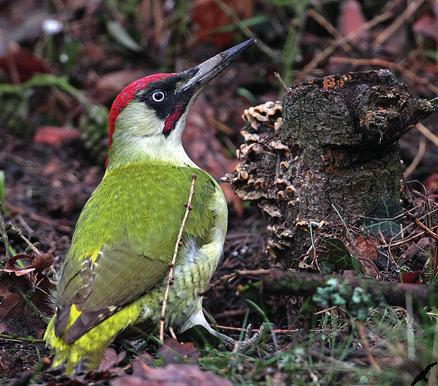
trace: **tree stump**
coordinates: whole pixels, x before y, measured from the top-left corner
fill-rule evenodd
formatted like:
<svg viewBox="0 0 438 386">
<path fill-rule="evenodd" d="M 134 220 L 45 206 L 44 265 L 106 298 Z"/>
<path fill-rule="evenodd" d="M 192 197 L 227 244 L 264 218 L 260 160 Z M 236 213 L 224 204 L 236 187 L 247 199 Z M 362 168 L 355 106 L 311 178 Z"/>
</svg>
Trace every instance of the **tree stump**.
<svg viewBox="0 0 438 386">
<path fill-rule="evenodd" d="M 320 78 L 288 88 L 282 104 L 271 102 L 245 110 L 244 117 L 247 123 L 242 132 L 245 141 L 237 152 L 241 162 L 228 178 L 239 197 L 256 202 L 269 219 L 268 231 L 270 235 L 267 245 L 268 254 L 274 265 L 288 268 L 296 266 L 297 258 L 312 247 L 312 230 L 323 228 L 327 224 L 352 224 L 374 207 L 380 198 L 389 197 L 398 204 L 402 187 L 402 168 L 398 146 L 398 139 L 415 124 L 433 112 L 433 107 L 430 101 L 414 98 L 405 85 L 397 81 L 388 69 Z"/>
</svg>

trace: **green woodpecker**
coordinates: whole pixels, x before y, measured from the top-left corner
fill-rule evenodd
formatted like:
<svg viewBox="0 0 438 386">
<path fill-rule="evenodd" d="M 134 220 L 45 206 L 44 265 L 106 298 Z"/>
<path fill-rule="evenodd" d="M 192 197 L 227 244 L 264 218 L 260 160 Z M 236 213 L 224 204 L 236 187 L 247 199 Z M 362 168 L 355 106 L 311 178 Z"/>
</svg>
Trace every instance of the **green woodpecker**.
<svg viewBox="0 0 438 386">
<path fill-rule="evenodd" d="M 131 325 L 146 321 L 158 324 L 171 261 L 184 214 L 193 174 L 197 176 L 191 207 L 174 268 L 174 283 L 170 288 L 166 311 L 166 324 L 182 332 L 195 325 L 203 325 L 212 335 L 221 336 L 207 324 L 202 309 L 202 294 L 215 271 L 222 253 L 227 226 L 227 207 L 222 191 L 214 179 L 195 164 L 187 155 L 182 145 L 182 137 L 187 113 L 203 86 L 217 75 L 233 61 L 237 55 L 252 45 L 255 40 L 248 40 L 214 57 L 191 69 L 178 73 L 155 74 L 137 80 L 129 85 L 116 97 L 109 114 L 109 151 L 105 175 L 83 209 L 76 225 L 71 245 L 65 259 L 56 295 L 56 311 L 47 328 L 44 338 L 55 352 L 54 366 L 64 365 L 66 373 L 95 369 L 99 363 L 103 351 L 119 333 Z"/>
</svg>

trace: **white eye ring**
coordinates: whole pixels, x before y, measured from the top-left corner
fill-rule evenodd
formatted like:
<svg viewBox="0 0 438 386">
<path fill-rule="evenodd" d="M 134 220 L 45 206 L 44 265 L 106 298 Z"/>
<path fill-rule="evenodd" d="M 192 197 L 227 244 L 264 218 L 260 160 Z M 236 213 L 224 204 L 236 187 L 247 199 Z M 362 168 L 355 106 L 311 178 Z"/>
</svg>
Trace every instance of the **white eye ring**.
<svg viewBox="0 0 438 386">
<path fill-rule="evenodd" d="M 152 95 L 152 97 L 153 101 L 158 102 L 159 102 L 163 101 L 165 97 L 165 93 L 163 91 L 159 90 L 160 91 L 155 91 Z"/>
</svg>

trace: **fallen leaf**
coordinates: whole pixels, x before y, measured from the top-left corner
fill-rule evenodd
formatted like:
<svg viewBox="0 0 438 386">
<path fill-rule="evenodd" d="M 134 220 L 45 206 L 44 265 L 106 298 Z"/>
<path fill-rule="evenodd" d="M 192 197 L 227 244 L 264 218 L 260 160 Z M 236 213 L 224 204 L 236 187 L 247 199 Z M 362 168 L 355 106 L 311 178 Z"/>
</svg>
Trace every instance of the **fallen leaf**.
<svg viewBox="0 0 438 386">
<path fill-rule="evenodd" d="M 135 386 L 139 385 L 156 386 L 224 386 L 231 386 L 231 382 L 210 372 L 204 372 L 195 365 L 181 365 L 171 364 L 161 368 L 152 368 L 146 365 L 144 365 L 143 373 L 131 376 L 127 376 L 114 379 L 110 381 L 110 386 Z"/>
<path fill-rule="evenodd" d="M 142 353 L 142 354 L 135 357 L 132 363 L 132 368 L 134 377 L 135 376 L 142 376 L 148 367 L 153 365 L 154 361 L 154 359 L 150 354 L 146 353 Z"/>
<path fill-rule="evenodd" d="M 199 352 L 193 343 L 181 343 L 176 340 L 172 338 L 167 340 L 160 348 L 158 352 L 158 356 L 164 360 L 164 364 L 193 364 L 197 363 L 200 355 Z"/>
<path fill-rule="evenodd" d="M 8 47 L 4 54 L 0 59 L 0 69 L 7 73 L 12 82 L 22 82 L 30 79 L 34 75 L 40 73 L 48 73 L 50 72 L 44 61 L 36 56 L 30 51 L 21 47 L 15 43 L 11 43 Z"/>
<path fill-rule="evenodd" d="M 7 260 L 4 268 L 0 270 L 7 273 L 13 273 L 17 276 L 22 276 L 28 273 L 35 271 L 41 272 L 53 265 L 54 260 L 54 256 L 50 253 L 40 253 L 26 254 L 22 253 L 11 257 Z M 19 260 L 28 262 L 25 267 L 20 267 L 15 263 Z"/>
<path fill-rule="evenodd" d="M 118 375 L 124 375 L 124 370 L 117 366 L 122 362 L 126 355 L 126 353 L 122 351 L 119 355 L 113 348 L 107 348 L 104 352 L 99 365 L 97 372 L 105 372 L 109 371 Z"/>
<path fill-rule="evenodd" d="M 214 0 L 197 0 L 191 12 L 191 20 L 197 29 L 194 35 L 193 40 L 190 44 L 194 44 L 198 42 L 208 41 L 212 41 L 214 45 L 219 48 L 223 48 L 233 42 L 235 33 L 233 32 L 215 32 L 221 27 L 234 24 L 228 15 L 224 13 Z M 253 14 L 253 0 L 242 0 L 238 1 L 230 0 L 222 0 L 240 20 L 248 19 Z"/>
<path fill-rule="evenodd" d="M 38 144 L 44 144 L 57 147 L 63 144 L 72 140 L 80 137 L 80 133 L 78 129 L 49 126 L 38 127 L 34 135 L 33 141 Z"/>
<path fill-rule="evenodd" d="M 45 286 L 44 291 L 31 292 L 31 284 L 28 276 L 23 276 L 19 277 L 10 274 L 4 275 L 0 281 L 0 323 L 2 326 L 2 332 L 10 334 L 20 334 L 20 336 L 31 335 L 37 337 L 41 337 L 45 328 L 45 325 L 34 311 L 25 301 L 18 291 L 19 288 L 38 309 L 45 313 L 49 314 L 54 311 L 48 305 L 48 298 L 44 295 L 49 287 Z M 42 283 L 44 286 L 46 283 Z"/>
<path fill-rule="evenodd" d="M 374 262 L 378 260 L 378 251 L 379 243 L 374 239 L 370 237 L 366 238 L 361 236 L 357 236 L 354 241 L 352 245 L 346 245 L 347 248 L 351 255 L 355 257 L 360 263 L 365 273 L 366 274 L 377 278 L 379 275 L 379 270 Z"/>
<path fill-rule="evenodd" d="M 420 284 L 421 280 L 420 281 L 421 271 L 413 271 L 411 272 L 401 272 L 400 275 L 400 281 L 403 283 L 409 283 L 416 284 Z"/>
<path fill-rule="evenodd" d="M 355 31 L 366 23 L 360 3 L 356 0 L 349 0 L 341 2 L 340 15 L 338 21 L 338 28 L 341 35 L 345 36 Z M 369 36 L 366 30 L 351 41 L 357 44 L 362 41 L 367 40 Z"/>
<path fill-rule="evenodd" d="M 378 256 L 378 251 L 379 243 L 374 239 L 370 238 L 365 238 L 361 236 L 357 236 L 354 241 L 353 247 L 354 249 L 353 251 L 357 257 L 362 257 L 367 258 L 373 261 L 377 260 Z"/>
<path fill-rule="evenodd" d="M 17 292 L 13 290 L 13 285 L 16 281 L 15 280 L 5 279 L 4 277 L 0 283 L 0 297 L 1 301 L 0 306 L 0 322 L 3 322 L 7 319 L 11 319 L 16 318 L 19 314 L 21 310 L 19 306 L 22 301 L 21 297 Z M 6 325 L 2 323 L 3 325 L 3 332 L 7 331 L 5 328 Z M 26 285 L 26 283 L 23 284 Z"/>
<path fill-rule="evenodd" d="M 438 18 L 427 14 L 424 14 L 417 19 L 413 25 L 413 31 L 418 34 L 434 39 L 438 43 Z"/>
</svg>

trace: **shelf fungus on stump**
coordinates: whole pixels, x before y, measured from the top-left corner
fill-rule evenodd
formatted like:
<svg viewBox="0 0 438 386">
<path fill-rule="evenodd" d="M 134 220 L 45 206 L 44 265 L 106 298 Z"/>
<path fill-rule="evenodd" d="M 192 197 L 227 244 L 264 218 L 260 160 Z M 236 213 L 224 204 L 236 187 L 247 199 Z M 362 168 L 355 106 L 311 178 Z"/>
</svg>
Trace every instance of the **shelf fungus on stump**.
<svg viewBox="0 0 438 386">
<path fill-rule="evenodd" d="M 309 226 L 318 229 L 328 224 L 343 223 L 352 224 L 375 205 L 379 198 L 387 196 L 399 202 L 402 185 L 402 169 L 398 146 L 398 139 L 415 124 L 433 112 L 433 105 L 427 100 L 414 98 L 405 85 L 397 81 L 389 70 L 376 70 L 311 80 L 288 89 L 283 102 L 269 102 L 245 111 L 243 117 L 247 123 L 241 132 L 245 140 L 238 151 L 239 164 L 234 171 L 227 176 L 239 197 L 256 202 L 269 220 L 268 231 L 270 235 L 267 248 L 273 264 L 289 268 L 295 266 L 298 258 L 310 247 Z"/>
</svg>

